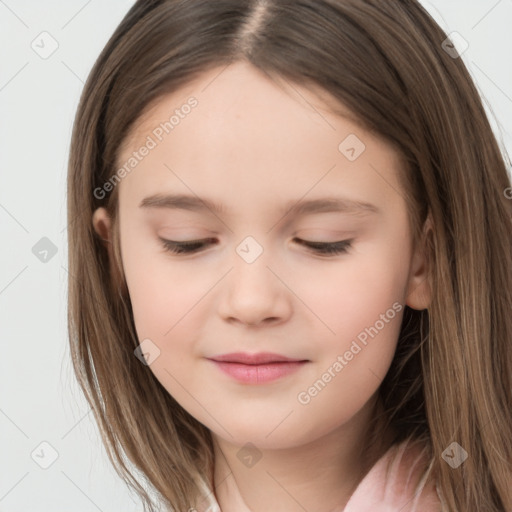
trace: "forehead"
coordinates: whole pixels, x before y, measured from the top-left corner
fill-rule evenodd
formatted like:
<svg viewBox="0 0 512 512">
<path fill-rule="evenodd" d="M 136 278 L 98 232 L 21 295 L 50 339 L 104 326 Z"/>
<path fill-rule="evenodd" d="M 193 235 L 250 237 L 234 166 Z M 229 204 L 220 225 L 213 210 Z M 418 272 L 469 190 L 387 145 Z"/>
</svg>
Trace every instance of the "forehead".
<svg viewBox="0 0 512 512">
<path fill-rule="evenodd" d="M 191 79 L 187 84 L 172 92 L 157 98 L 149 103 L 132 126 L 118 153 L 133 150 L 162 122 L 169 121 L 170 117 L 192 98 L 197 100 L 198 106 L 193 109 L 192 123 L 197 127 L 199 123 L 207 130 L 217 127 L 224 127 L 233 117 L 238 120 L 243 120 L 246 125 L 250 123 L 256 124 L 259 120 L 275 122 L 261 126 L 267 133 L 272 133 L 272 127 L 278 127 L 277 119 L 281 119 L 285 123 L 294 118 L 304 122 L 305 131 L 312 127 L 339 134 L 340 122 L 346 130 L 366 132 L 356 115 L 319 85 L 311 81 L 304 85 L 299 85 L 277 75 L 271 75 L 252 66 L 245 62 L 238 62 L 225 66 L 213 68 Z M 282 132 L 292 135 L 295 126 L 288 124 Z"/>
<path fill-rule="evenodd" d="M 187 192 L 185 182 L 195 189 L 219 191 L 218 197 L 237 191 L 243 196 L 247 192 L 272 191 L 279 195 L 284 188 L 302 194 L 317 187 L 326 189 L 337 183 L 349 184 L 357 178 L 383 193 L 398 189 L 397 171 L 400 166 L 399 155 L 389 144 L 360 126 L 348 110 L 319 87 L 305 87 L 279 79 L 273 79 L 244 62 L 206 72 L 174 92 L 161 97 L 150 106 L 133 126 L 120 151 L 117 162 L 120 167 L 151 137 L 155 146 L 137 165 L 137 169 L 121 185 L 153 194 L 169 184 Z M 196 106 L 187 109 L 192 97 Z"/>
</svg>

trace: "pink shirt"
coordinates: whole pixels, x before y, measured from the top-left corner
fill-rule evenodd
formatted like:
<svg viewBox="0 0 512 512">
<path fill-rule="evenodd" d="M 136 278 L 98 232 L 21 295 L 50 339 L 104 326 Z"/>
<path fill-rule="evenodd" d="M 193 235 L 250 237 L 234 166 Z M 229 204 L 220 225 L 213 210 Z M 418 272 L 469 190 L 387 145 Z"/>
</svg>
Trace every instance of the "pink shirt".
<svg viewBox="0 0 512 512">
<path fill-rule="evenodd" d="M 362 480 L 350 498 L 342 512 L 441 512 L 441 503 L 436 486 L 432 483 L 426 486 L 424 481 L 420 482 L 422 467 L 426 461 L 425 449 L 422 450 L 418 444 L 403 442 L 391 447 L 385 455 L 379 459 Z M 414 493 L 416 485 L 419 485 L 417 494 Z"/>
<path fill-rule="evenodd" d="M 403 442 L 393 446 L 381 457 L 364 477 L 355 490 L 344 508 L 338 512 L 441 512 L 441 503 L 436 486 L 432 483 L 426 486 L 424 481 L 420 482 L 422 467 L 426 461 L 425 449 L 422 450 L 418 443 L 409 443 Z M 222 512 L 212 493 L 208 492 L 213 502 L 204 512 Z M 415 486 L 419 486 L 415 495 Z"/>
</svg>

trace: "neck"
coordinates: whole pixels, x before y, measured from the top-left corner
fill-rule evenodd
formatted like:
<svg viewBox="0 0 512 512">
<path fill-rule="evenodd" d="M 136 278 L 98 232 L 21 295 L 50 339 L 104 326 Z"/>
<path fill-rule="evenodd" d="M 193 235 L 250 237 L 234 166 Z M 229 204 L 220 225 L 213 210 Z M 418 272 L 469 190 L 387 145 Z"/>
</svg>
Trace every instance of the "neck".
<svg viewBox="0 0 512 512">
<path fill-rule="evenodd" d="M 308 510 L 323 512 L 342 511 L 355 489 L 371 466 L 377 461 L 390 446 L 391 432 L 382 433 L 376 437 L 377 443 L 367 446 L 371 435 L 369 423 L 379 406 L 376 396 L 347 423 L 310 442 L 290 448 L 258 450 L 262 457 L 252 466 L 244 466 L 238 457 L 241 446 L 227 441 L 213 434 L 215 460 L 214 479 L 217 500 L 223 512 L 261 512 L 271 510 L 277 512 L 294 512 Z"/>
</svg>

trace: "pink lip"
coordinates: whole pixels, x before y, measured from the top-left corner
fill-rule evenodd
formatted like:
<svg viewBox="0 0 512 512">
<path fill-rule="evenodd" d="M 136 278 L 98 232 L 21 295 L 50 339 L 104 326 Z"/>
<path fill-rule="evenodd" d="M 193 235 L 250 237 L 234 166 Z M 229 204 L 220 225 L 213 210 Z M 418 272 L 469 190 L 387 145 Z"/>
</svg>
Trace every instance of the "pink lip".
<svg viewBox="0 0 512 512">
<path fill-rule="evenodd" d="M 309 361 L 289 358 L 278 354 L 268 353 L 249 354 L 247 353 L 232 353 L 208 358 L 217 365 L 219 369 L 241 382 L 252 384 L 268 382 L 281 378 L 296 371 Z"/>
<path fill-rule="evenodd" d="M 289 358 L 276 353 L 264 352 L 252 354 L 248 353 L 237 352 L 210 357 L 209 359 L 220 362 L 241 363 L 253 365 L 258 364 L 280 362 L 293 362 L 304 361 L 299 359 Z"/>
</svg>

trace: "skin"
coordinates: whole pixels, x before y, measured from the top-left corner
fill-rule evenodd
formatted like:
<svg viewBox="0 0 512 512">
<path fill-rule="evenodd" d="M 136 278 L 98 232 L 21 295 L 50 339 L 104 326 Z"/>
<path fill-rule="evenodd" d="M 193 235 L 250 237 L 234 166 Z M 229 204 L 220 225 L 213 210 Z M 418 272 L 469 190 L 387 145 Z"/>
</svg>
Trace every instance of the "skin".
<svg viewBox="0 0 512 512">
<path fill-rule="evenodd" d="M 211 430 L 215 446 L 215 492 L 223 512 L 257 511 L 342 510 L 366 469 L 359 453 L 365 446 L 364 430 L 373 413 L 378 390 L 395 352 L 403 311 L 398 312 L 308 404 L 301 404 L 296 397 L 319 379 L 365 328 L 370 327 L 395 303 L 425 310 L 430 300 L 424 244 L 413 247 L 403 190 L 398 180 L 400 161 L 392 147 L 340 115 L 333 114 L 326 97 L 299 86 L 279 85 L 246 63 L 236 63 L 223 70 L 209 71 L 180 90 L 160 99 L 138 122 L 123 147 L 118 161 L 122 165 L 156 127 L 193 95 L 200 103 L 118 185 L 122 261 L 139 339 L 149 338 L 161 351 L 149 368 L 171 395 L 191 414 Z M 269 384 L 242 384 L 223 373 L 205 357 L 238 351 L 255 353 L 263 350 L 309 361 L 296 372 Z M 302 216 L 284 215 L 280 210 L 286 201 L 317 198 L 334 195 L 372 203 L 380 209 L 379 214 L 315 213 Z M 212 199 L 224 205 L 224 213 L 138 207 L 143 198 L 158 193 L 182 193 Z M 158 237 L 178 241 L 214 238 L 217 242 L 191 255 L 176 255 L 165 251 Z M 330 242 L 353 239 L 347 253 L 324 257 L 295 242 L 294 236 L 304 240 Z M 353 163 L 337 148 L 349 134 L 355 134 L 367 147 Z M 235 250 L 247 236 L 252 236 L 264 251 L 250 265 Z M 111 220 L 102 207 L 92 217 L 94 228 L 105 241 L 111 240 Z M 250 441 L 261 458 L 251 467 L 244 465 L 236 455 Z"/>
</svg>

